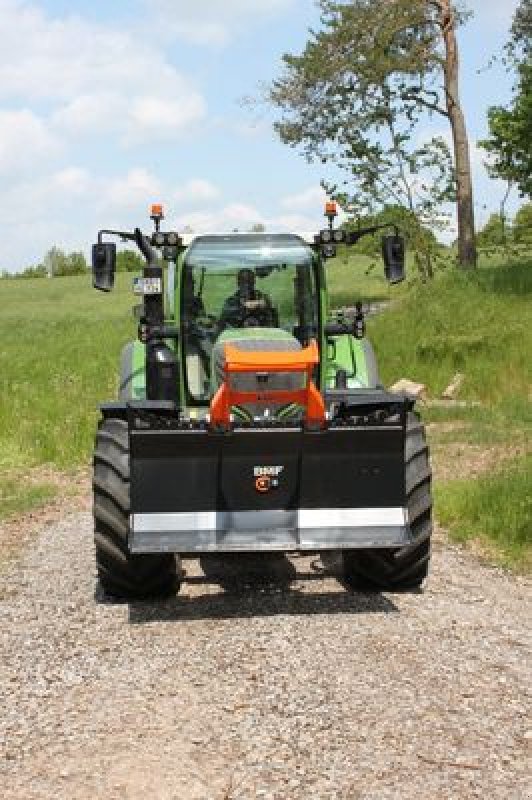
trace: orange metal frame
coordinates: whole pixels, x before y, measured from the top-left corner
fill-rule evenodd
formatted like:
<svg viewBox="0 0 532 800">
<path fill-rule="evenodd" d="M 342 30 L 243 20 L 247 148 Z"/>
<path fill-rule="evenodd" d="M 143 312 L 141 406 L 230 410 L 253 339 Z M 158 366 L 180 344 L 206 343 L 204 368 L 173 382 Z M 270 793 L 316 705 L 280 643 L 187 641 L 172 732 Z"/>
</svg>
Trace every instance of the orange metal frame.
<svg viewBox="0 0 532 800">
<path fill-rule="evenodd" d="M 325 425 L 325 408 L 323 399 L 312 379 L 313 370 L 319 362 L 319 353 L 316 341 L 312 340 L 307 348 L 294 352 L 255 352 L 243 351 L 228 343 L 225 347 L 225 380 L 212 399 L 210 409 L 210 421 L 213 426 L 229 427 L 231 408 L 237 404 L 278 402 L 285 403 L 296 403 L 304 407 L 306 423 Z M 288 390 L 267 389 L 263 391 L 234 391 L 230 385 L 230 376 L 237 373 L 258 374 L 285 373 L 283 372 L 298 372 L 306 374 L 306 383 L 303 389 Z"/>
</svg>

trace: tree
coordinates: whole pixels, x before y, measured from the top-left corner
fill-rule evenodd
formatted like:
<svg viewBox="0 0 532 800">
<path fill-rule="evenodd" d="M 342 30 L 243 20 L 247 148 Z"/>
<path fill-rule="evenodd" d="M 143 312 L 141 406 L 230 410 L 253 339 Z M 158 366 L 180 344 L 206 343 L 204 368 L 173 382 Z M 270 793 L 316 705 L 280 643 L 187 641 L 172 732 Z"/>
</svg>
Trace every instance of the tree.
<svg viewBox="0 0 532 800">
<path fill-rule="evenodd" d="M 523 195 L 532 196 L 532 150 L 530 144 L 532 140 L 532 0 L 521 0 L 514 16 L 511 32 L 511 37 L 506 49 L 511 63 L 516 69 L 516 82 L 512 104 L 508 109 L 501 106 L 491 107 L 488 112 L 489 138 L 479 143 L 490 155 L 492 160 L 488 167 L 490 174 L 516 185 Z"/>
<path fill-rule="evenodd" d="M 72 252 L 67 257 L 66 270 L 65 275 L 77 275 L 86 274 L 88 269 L 87 263 L 84 254 L 81 252 Z"/>
<path fill-rule="evenodd" d="M 459 237 L 459 263 L 466 268 L 476 264 L 473 200 L 468 139 L 458 91 L 458 51 L 455 32 L 464 17 L 446 0 L 319 0 L 322 29 L 312 33 L 302 55 L 284 55 L 284 74 L 270 86 L 269 101 L 281 114 L 274 127 L 283 142 L 302 150 L 308 160 L 319 160 L 346 171 L 349 176 L 342 200 L 361 212 L 372 213 L 388 203 L 400 204 L 418 217 L 422 225 L 431 224 L 442 204 L 452 198 L 457 202 Z M 415 141 L 415 129 L 426 113 L 442 115 L 450 122 L 454 147 L 454 172 L 445 143 L 439 138 L 420 145 Z M 341 193 L 334 185 L 335 193 L 340 199 Z"/>
<path fill-rule="evenodd" d="M 405 236 L 409 250 L 413 251 L 418 270 L 423 278 L 432 277 L 435 263 L 439 262 L 447 253 L 446 248 L 439 242 L 431 229 L 420 224 L 419 219 L 408 210 L 399 205 L 391 205 L 383 208 L 378 213 L 355 220 L 351 219 L 344 223 L 343 227 L 349 230 L 355 230 L 359 227 L 368 227 L 385 224 L 398 225 Z M 361 239 L 354 247 L 354 251 L 372 258 L 380 257 L 382 245 L 381 241 L 382 231 Z"/>
<path fill-rule="evenodd" d="M 43 262 L 43 266 L 46 272 L 49 277 L 59 277 L 83 274 L 86 274 L 88 269 L 85 257 L 82 252 L 74 252 L 67 254 L 59 248 L 54 246 L 46 254 Z"/>
<path fill-rule="evenodd" d="M 532 244 L 532 204 L 529 203 L 522 206 L 517 213 L 514 220 L 513 233 L 514 241 L 519 244 Z"/>
<path fill-rule="evenodd" d="M 143 270 L 144 265 L 144 261 L 140 255 L 136 252 L 131 250 L 124 250 L 117 253 L 116 266 L 117 271 L 122 272 L 139 272 Z"/>
<path fill-rule="evenodd" d="M 486 247 L 486 248 L 499 246 L 505 244 L 506 232 L 501 215 L 497 213 L 492 213 L 483 228 L 478 232 L 477 239 L 477 243 L 479 247 Z"/>
<path fill-rule="evenodd" d="M 37 265 L 28 267 L 20 273 L 15 275 L 14 277 L 29 278 L 40 278 L 47 277 L 47 273 L 46 268 L 43 263 Z"/>
<path fill-rule="evenodd" d="M 63 250 L 55 246 L 53 246 L 46 254 L 43 262 L 46 270 L 49 277 L 54 277 L 59 275 L 63 275 L 66 267 L 66 261 L 67 257 Z"/>
<path fill-rule="evenodd" d="M 264 233 L 266 229 L 264 224 L 262 223 L 254 223 L 251 228 L 250 231 L 252 233 Z"/>
<path fill-rule="evenodd" d="M 492 156 L 493 160 L 488 168 L 491 175 L 515 183 L 523 195 L 532 197 L 532 149 L 530 144 L 532 140 L 532 63 L 523 63 L 518 68 L 518 79 L 513 102 L 510 108 L 492 107 L 488 110 L 489 138 L 480 142 L 481 146 Z"/>
<path fill-rule="evenodd" d="M 513 21 L 511 32 L 511 39 L 509 44 L 509 48 L 514 58 L 529 58 L 532 54 L 532 0 L 522 0 L 516 10 Z"/>
</svg>

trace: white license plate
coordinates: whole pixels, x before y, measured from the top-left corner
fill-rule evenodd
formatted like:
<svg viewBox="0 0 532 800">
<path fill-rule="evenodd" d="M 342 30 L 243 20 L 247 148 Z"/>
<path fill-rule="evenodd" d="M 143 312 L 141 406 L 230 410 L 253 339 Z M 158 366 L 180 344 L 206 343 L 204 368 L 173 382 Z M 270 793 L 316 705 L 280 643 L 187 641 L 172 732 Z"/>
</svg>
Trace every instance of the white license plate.
<svg viewBox="0 0 532 800">
<path fill-rule="evenodd" d="M 133 292 L 137 295 L 156 295 L 162 293 L 162 283 L 161 278 L 155 277 L 136 277 L 133 281 Z"/>
</svg>

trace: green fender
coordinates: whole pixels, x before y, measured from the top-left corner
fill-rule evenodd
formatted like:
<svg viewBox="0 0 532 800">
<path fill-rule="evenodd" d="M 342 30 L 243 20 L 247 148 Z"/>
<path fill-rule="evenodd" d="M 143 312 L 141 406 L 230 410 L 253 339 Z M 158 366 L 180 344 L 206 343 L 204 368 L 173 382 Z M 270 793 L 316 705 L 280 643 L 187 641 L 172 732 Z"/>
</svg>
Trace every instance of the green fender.
<svg viewBox="0 0 532 800">
<path fill-rule="evenodd" d="M 347 374 L 347 388 L 378 388 L 381 384 L 378 372 L 377 361 L 372 345 L 368 339 L 358 339 L 349 334 L 344 334 L 330 337 L 327 349 L 327 361 L 325 375 L 325 383 L 327 388 L 334 388 L 336 372 L 343 369 Z"/>
<path fill-rule="evenodd" d="M 125 345 L 122 351 L 120 361 L 120 375 L 119 400 L 142 400 L 146 398 L 146 347 L 140 341 L 136 340 Z"/>
</svg>

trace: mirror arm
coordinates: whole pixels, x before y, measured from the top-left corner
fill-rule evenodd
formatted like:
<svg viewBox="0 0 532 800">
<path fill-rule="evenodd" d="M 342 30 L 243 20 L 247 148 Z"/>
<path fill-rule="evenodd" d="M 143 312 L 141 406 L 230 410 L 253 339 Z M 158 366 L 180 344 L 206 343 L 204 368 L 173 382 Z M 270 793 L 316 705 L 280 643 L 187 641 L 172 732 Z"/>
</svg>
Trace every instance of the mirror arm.
<svg viewBox="0 0 532 800">
<path fill-rule="evenodd" d="M 112 236 L 120 238 L 123 241 L 129 241 L 134 242 L 148 263 L 149 264 L 155 264 L 157 260 L 156 254 L 147 237 L 143 235 L 139 228 L 136 228 L 134 232 L 122 231 L 110 229 L 103 229 L 98 232 L 98 244 L 102 244 L 104 236 Z"/>
<path fill-rule="evenodd" d="M 399 236 L 399 227 L 393 223 L 385 223 L 361 229 L 354 231 L 347 232 L 346 244 L 349 246 L 356 244 L 363 237 L 367 235 L 371 235 L 381 230 L 389 228 L 393 228 L 396 236 Z"/>
<path fill-rule="evenodd" d="M 107 229 L 103 229 L 98 232 L 98 244 L 102 244 L 104 235 L 114 236 L 118 236 L 121 240 L 126 241 L 135 241 L 135 233 L 113 230 Z"/>
<path fill-rule="evenodd" d="M 154 249 L 151 245 L 147 237 L 143 235 L 140 229 L 136 228 L 133 235 L 133 238 L 138 248 L 146 260 L 148 266 L 153 265 L 157 265 L 157 257 Z"/>
</svg>

